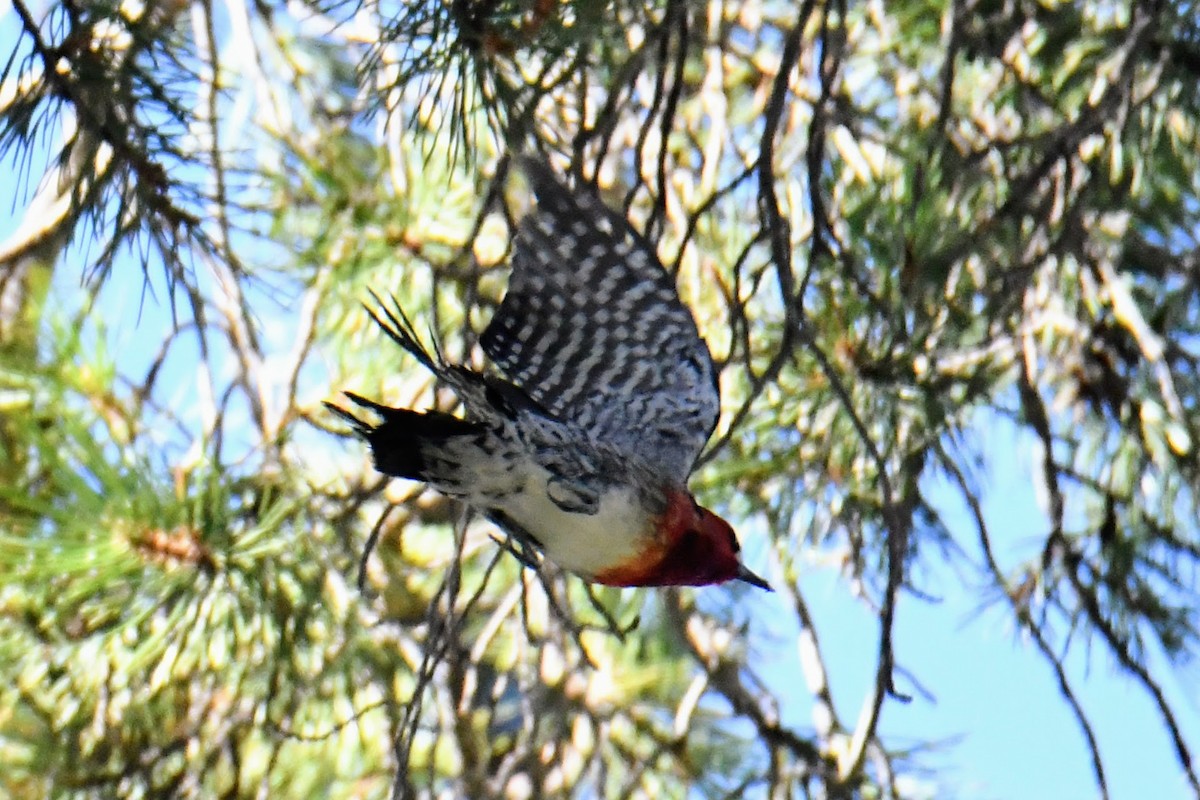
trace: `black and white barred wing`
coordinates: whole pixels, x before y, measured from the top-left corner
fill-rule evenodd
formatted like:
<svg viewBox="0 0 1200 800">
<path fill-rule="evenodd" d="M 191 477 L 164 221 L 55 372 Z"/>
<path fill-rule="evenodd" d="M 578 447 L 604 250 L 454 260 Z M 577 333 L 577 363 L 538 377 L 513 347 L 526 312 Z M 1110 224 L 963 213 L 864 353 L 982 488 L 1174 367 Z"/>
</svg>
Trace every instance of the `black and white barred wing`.
<svg viewBox="0 0 1200 800">
<path fill-rule="evenodd" d="M 546 165 L 529 159 L 521 163 L 538 199 L 537 208 L 524 219 L 514 242 L 513 272 L 506 296 L 481 339 L 483 349 L 507 376 L 550 412 L 591 432 L 593 437 L 631 453 L 683 483 L 714 427 L 720 407 L 713 361 L 688 309 L 681 304 L 674 282 L 652 250 L 623 217 L 609 210 L 594 194 L 566 190 Z"/>
</svg>

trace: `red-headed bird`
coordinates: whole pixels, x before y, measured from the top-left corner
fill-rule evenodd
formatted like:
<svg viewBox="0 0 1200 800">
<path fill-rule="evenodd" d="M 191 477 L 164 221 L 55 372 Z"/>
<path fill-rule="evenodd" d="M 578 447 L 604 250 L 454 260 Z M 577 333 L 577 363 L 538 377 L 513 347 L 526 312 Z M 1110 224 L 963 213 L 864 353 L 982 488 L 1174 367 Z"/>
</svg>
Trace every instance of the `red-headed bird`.
<svg viewBox="0 0 1200 800">
<path fill-rule="evenodd" d="M 481 339 L 482 349 L 504 376 L 447 363 L 440 352 L 425 350 L 399 305 L 370 312 L 389 337 L 428 368 L 463 401 L 465 419 L 440 412 L 392 408 L 346 393 L 353 402 L 376 413 L 382 421 L 374 425 L 331 405 L 371 447 L 376 468 L 387 475 L 421 481 L 483 513 L 511 535 L 527 559 L 534 548 L 561 567 L 591 581 L 616 586 L 708 585 L 738 579 L 769 590 L 768 583 L 741 564 L 737 537 L 728 522 L 698 504 L 685 486 L 695 461 L 716 424 L 719 411 L 718 385 L 710 354 L 672 280 L 648 244 L 623 217 L 607 208 L 592 192 L 568 190 L 542 161 L 520 160 L 538 202 L 515 236 L 510 287 Z"/>
</svg>

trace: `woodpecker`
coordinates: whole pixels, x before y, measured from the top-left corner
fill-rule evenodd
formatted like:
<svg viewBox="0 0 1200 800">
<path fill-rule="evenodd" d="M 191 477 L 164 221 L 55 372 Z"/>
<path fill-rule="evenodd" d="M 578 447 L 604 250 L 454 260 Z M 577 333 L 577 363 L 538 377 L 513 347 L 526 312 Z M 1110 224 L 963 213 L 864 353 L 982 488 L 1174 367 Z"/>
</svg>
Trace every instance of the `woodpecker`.
<svg viewBox="0 0 1200 800">
<path fill-rule="evenodd" d="M 698 504 L 685 485 L 698 455 L 714 429 L 719 411 L 718 385 L 711 356 L 672 280 L 652 249 L 623 216 L 607 208 L 593 192 L 568 190 L 545 163 L 529 157 L 518 159 L 536 198 L 536 207 L 522 221 L 514 238 L 510 286 L 479 342 L 496 370 L 480 371 L 448 362 L 439 348 L 426 349 L 394 297 L 390 306 L 375 295 L 376 307 L 366 309 L 386 334 L 460 398 L 465 416 L 389 407 L 347 391 L 346 397 L 379 418 L 371 423 L 338 406 L 325 404 L 370 445 L 376 470 L 390 476 L 421 481 L 488 517 L 511 537 L 513 552 L 531 565 L 535 552 L 586 580 L 613 586 L 709 585 L 736 579 L 770 591 L 770 585 L 740 562 L 738 539 L 729 523 Z"/>
</svg>

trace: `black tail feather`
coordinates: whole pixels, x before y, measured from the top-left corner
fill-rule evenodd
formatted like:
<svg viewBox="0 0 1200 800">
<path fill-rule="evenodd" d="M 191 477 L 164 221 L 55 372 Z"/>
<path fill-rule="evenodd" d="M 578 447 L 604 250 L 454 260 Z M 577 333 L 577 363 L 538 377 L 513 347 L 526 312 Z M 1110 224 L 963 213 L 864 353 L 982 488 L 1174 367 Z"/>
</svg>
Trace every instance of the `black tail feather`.
<svg viewBox="0 0 1200 800">
<path fill-rule="evenodd" d="M 364 439 L 368 437 L 373 429 L 372 426 L 357 417 L 349 411 L 327 401 L 323 401 L 323 405 L 329 410 L 351 426 L 354 433 Z M 356 398 L 351 397 L 352 400 Z"/>
<path fill-rule="evenodd" d="M 368 442 L 371 448 L 376 468 L 379 472 L 392 476 L 416 480 L 429 480 L 435 477 L 428 474 L 423 449 L 443 445 L 452 438 L 477 435 L 483 430 L 482 426 L 442 412 L 434 411 L 423 412 L 386 406 L 346 391 L 345 396 L 357 405 L 375 412 L 384 420 L 379 425 L 372 425 L 348 411 L 330 403 L 325 403 L 327 408 L 349 424 L 355 433 Z"/>
<path fill-rule="evenodd" d="M 382 416 L 386 417 L 389 412 L 397 410 L 393 408 L 368 399 L 351 391 L 343 391 L 344 396 L 360 407 L 369 409 L 377 413 Z"/>
</svg>

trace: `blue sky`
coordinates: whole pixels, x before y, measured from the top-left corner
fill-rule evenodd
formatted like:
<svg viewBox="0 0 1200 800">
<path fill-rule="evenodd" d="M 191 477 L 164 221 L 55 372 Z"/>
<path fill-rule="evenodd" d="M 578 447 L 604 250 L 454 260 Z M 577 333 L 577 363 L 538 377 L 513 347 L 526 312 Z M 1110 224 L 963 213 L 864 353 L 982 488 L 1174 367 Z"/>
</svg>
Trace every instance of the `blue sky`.
<svg viewBox="0 0 1200 800">
<path fill-rule="evenodd" d="M 945 724 L 947 715 L 958 715 L 967 735 L 958 756 L 965 776 L 978 777 L 994 797 L 1094 798 L 1089 755 L 1076 721 L 1061 697 L 1053 670 L 1013 628 L 1002 605 L 976 616 L 976 598 L 947 580 L 943 608 L 912 601 L 905 606 L 897 632 L 916 660 L 908 664 L 942 695 L 937 708 L 893 709 L 892 723 L 911 722 L 910 732 L 929 724 L 931 733 Z M 1123 674 L 1101 644 L 1089 659 L 1084 640 L 1077 639 L 1066 659 L 1067 673 L 1096 731 L 1112 798 L 1190 798 L 1190 790 L 1151 698 Z M 989 444 L 990 478 L 983 497 L 984 511 L 1000 557 L 1023 558 L 1039 551 L 1051 526 L 1035 495 L 1034 438 L 994 415 L 980 416 L 979 436 Z M 1156 652 L 1152 663 L 1192 747 L 1200 736 L 1200 720 L 1190 670 L 1175 671 Z M 943 498 L 948 523 L 970 542 L 974 525 L 950 493 L 928 485 L 933 497 Z"/>
<path fill-rule="evenodd" d="M 1073 717 L 1060 696 L 1052 670 L 1016 632 L 999 605 L 980 612 L 978 596 L 948 569 L 933 569 L 922 586 L 941 601 L 931 604 L 907 595 L 901 599 L 895 632 L 896 657 L 937 697 L 934 703 L 915 693 L 911 704 L 887 703 L 880 729 L 897 743 L 930 739 L 947 743 L 940 751 L 923 757 L 948 797 L 971 798 L 1071 800 L 1096 796 L 1087 749 Z M 1089 661 L 1084 647 L 1076 646 L 1067 660 L 1069 674 L 1095 727 L 1114 800 L 1170 799 L 1191 797 L 1169 740 L 1149 698 L 1097 647 Z M 845 724 L 854 724 L 862 698 L 872 682 L 878 634 L 876 617 L 851 597 L 843 581 L 829 569 L 815 566 L 802 577 L 802 588 L 814 611 L 839 713 Z M 983 495 L 986 515 L 1001 554 L 1015 559 L 1028 554 L 1045 536 L 1049 525 L 1033 489 L 1032 442 L 1021 437 L 1011 422 L 981 416 L 976 434 L 988 443 L 989 471 Z M 123 265 L 95 313 L 106 320 L 110 351 L 141 365 L 148 355 L 137 351 L 136 342 L 155 342 L 170 312 L 148 296 L 144 314 L 131 313 L 141 290 L 138 265 Z M 1158 655 L 1153 665 L 1192 747 L 1200 747 L 1200 719 L 1194 669 L 1173 669 Z M 810 702 L 801 683 L 795 651 L 782 648 L 771 656 L 770 676 L 786 699 L 785 720 L 802 730 L 809 728 Z M 925 487 L 941 506 L 948 524 L 969 551 L 974 551 L 973 526 L 953 491 L 929 481 Z M 0 194 L 0 239 L 15 229 L 24 199 Z M 80 297 L 78 268 L 68 265 L 59 269 L 56 291 L 72 305 Z M 768 627 L 786 629 L 792 612 L 770 613 L 779 596 L 758 599 Z M 0 20 L 0 53 L 7 54 L 12 45 L 14 17 L 7 13 Z M 14 187 L 13 163 L 0 163 L 0 185 Z M 190 370 L 180 363 L 177 390 L 186 396 Z"/>
<path fill-rule="evenodd" d="M 1005 604 L 980 607 L 980 597 L 962 576 L 933 560 L 920 585 L 940 602 L 902 597 L 894 633 L 897 660 L 935 697 L 933 702 L 914 691 L 911 704 L 887 703 L 879 729 L 896 744 L 926 740 L 945 742 L 944 748 L 923 758 L 945 791 L 937 796 L 1002 800 L 1080 800 L 1097 797 L 1089 752 L 1073 715 L 1061 696 L 1053 669 L 1013 627 Z M 1089 659 L 1080 639 L 1066 658 L 1067 675 L 1097 734 L 1112 800 L 1172 800 L 1193 797 L 1150 696 L 1123 674 L 1100 645 Z M 989 467 L 982 495 L 985 515 L 999 556 L 1016 559 L 1037 551 L 1049 530 L 1049 520 L 1039 507 L 1031 475 L 1035 442 L 1006 420 L 980 414 L 976 434 L 996 446 L 986 448 Z M 814 568 L 800 582 L 814 615 L 841 722 L 853 726 L 863 695 L 872 683 L 878 626 L 874 614 L 850 596 L 843 581 L 831 569 Z M 1173 668 L 1157 653 L 1151 663 L 1191 747 L 1200 742 L 1200 712 L 1193 668 Z M 801 730 L 810 726 L 811 704 L 800 680 L 795 652 L 781 650 L 769 671 L 788 700 L 784 716 Z M 945 520 L 967 552 L 974 552 L 974 525 L 954 492 L 934 480 L 922 486 L 943 512 Z M 772 615 L 768 598 L 762 614 L 782 620 L 790 611 Z M 899 676 L 897 689 L 908 692 L 908 683 Z"/>
</svg>

